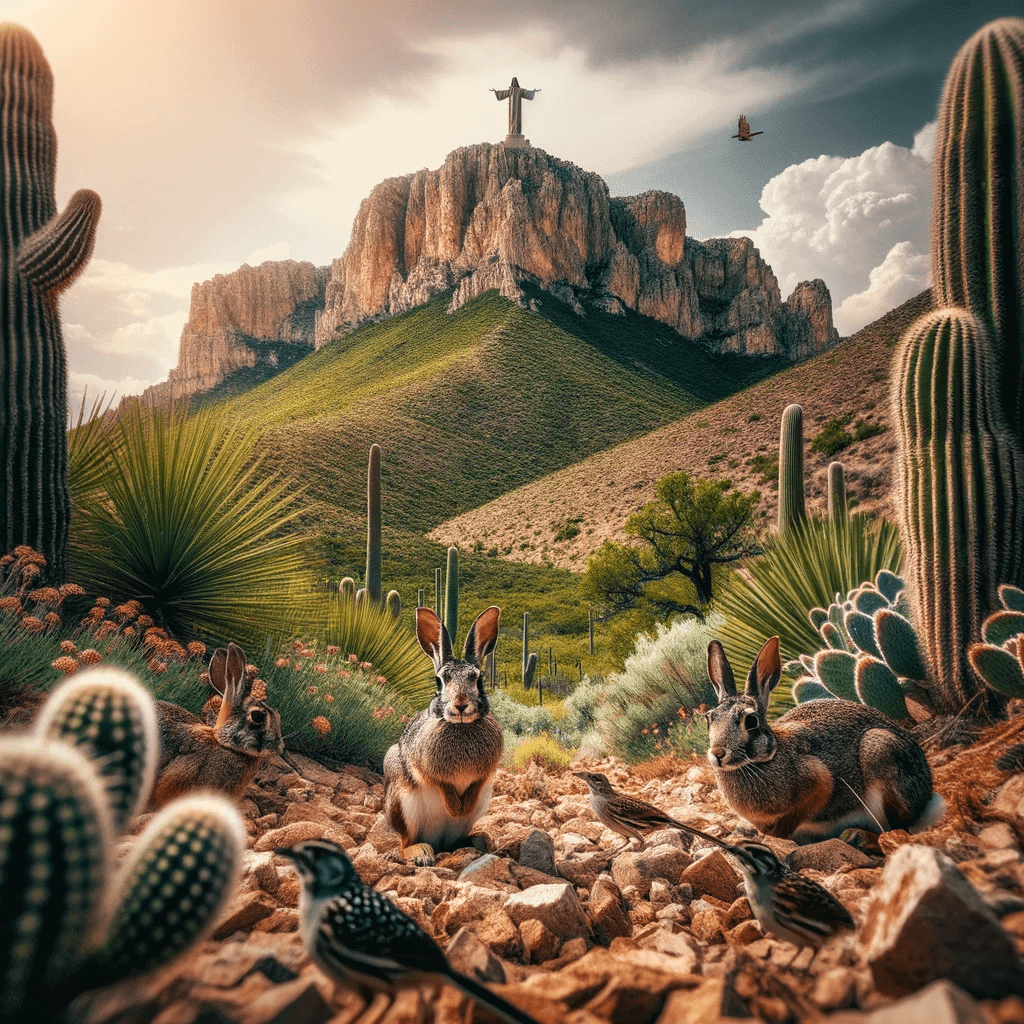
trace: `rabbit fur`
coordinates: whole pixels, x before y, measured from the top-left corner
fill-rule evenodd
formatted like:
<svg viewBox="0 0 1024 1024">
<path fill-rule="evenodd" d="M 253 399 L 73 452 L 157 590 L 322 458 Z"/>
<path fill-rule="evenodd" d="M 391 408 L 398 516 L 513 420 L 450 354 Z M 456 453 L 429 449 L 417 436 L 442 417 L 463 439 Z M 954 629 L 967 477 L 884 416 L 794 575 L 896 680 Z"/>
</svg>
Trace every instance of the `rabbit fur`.
<svg viewBox="0 0 1024 1024">
<path fill-rule="evenodd" d="M 481 671 L 483 662 L 497 640 L 500 609 L 492 605 L 474 620 L 466 639 L 462 660 L 454 660 L 451 639 L 443 623 L 433 611 L 424 607 L 417 608 L 416 633 L 421 647 L 433 663 L 438 688 L 430 704 L 407 724 L 397 743 L 389 747 L 384 760 L 385 816 L 401 840 L 401 857 L 422 865 L 433 864 L 435 850 L 451 850 L 466 843 L 474 822 L 484 814 L 490 801 L 494 777 L 503 749 L 503 729 L 490 710 Z"/>
<path fill-rule="evenodd" d="M 809 843 L 838 835 L 848 827 L 873 831 L 927 827 L 940 817 L 944 806 L 941 796 L 934 795 L 930 767 L 918 742 L 881 712 L 865 705 L 842 699 L 818 699 L 799 704 L 769 725 L 767 714 L 769 696 L 782 675 L 778 636 L 764 643 L 752 665 L 742 694 L 737 693 L 734 677 L 722 645 L 715 639 L 708 646 L 708 674 L 720 703 L 708 712 L 709 736 L 708 756 L 718 785 L 730 807 L 767 835 Z"/>
<path fill-rule="evenodd" d="M 255 776 L 265 755 L 284 752 L 279 714 L 264 701 L 252 695 L 252 681 L 247 677 L 245 652 L 233 642 L 228 647 L 215 650 L 210 661 L 210 684 L 221 694 L 218 708 L 216 694 L 204 706 L 201 720 L 175 704 L 157 700 L 160 753 L 156 782 L 150 801 L 150 809 L 156 810 L 178 796 L 199 789 L 213 789 L 238 800 Z"/>
</svg>

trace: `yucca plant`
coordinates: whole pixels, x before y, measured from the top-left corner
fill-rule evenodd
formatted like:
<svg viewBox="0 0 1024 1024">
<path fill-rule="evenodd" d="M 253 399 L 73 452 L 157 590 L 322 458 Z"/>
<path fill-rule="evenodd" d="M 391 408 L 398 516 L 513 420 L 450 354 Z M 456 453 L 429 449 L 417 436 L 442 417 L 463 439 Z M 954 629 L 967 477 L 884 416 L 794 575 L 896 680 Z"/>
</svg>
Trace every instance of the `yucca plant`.
<svg viewBox="0 0 1024 1024">
<path fill-rule="evenodd" d="M 295 591 L 305 585 L 303 538 L 282 529 L 299 515 L 299 492 L 291 482 L 268 476 L 254 450 L 257 428 L 240 426 L 214 407 L 189 415 L 183 407 L 152 408 L 139 402 L 98 427 L 78 428 L 72 435 L 72 491 L 75 511 L 72 538 L 73 575 L 88 589 L 111 594 L 116 600 L 138 599 L 159 624 L 180 637 L 199 635 L 217 642 L 232 640 L 262 644 L 267 630 L 279 629 L 294 607 Z"/>
<path fill-rule="evenodd" d="M 813 652 L 823 647 L 822 637 L 809 618 L 810 609 L 830 606 L 837 593 L 844 595 L 864 580 L 873 579 L 880 569 L 899 571 L 901 547 L 898 529 L 883 518 L 854 513 L 845 520 L 813 517 L 794 527 L 783 536 L 775 535 L 765 544 L 764 554 L 750 561 L 729 581 L 716 603 L 716 609 L 726 617 L 726 624 L 717 632 L 733 665 L 745 672 L 767 637 L 778 634 L 785 659 Z M 776 691 L 776 700 L 788 701 L 790 694 L 785 685 Z"/>
</svg>

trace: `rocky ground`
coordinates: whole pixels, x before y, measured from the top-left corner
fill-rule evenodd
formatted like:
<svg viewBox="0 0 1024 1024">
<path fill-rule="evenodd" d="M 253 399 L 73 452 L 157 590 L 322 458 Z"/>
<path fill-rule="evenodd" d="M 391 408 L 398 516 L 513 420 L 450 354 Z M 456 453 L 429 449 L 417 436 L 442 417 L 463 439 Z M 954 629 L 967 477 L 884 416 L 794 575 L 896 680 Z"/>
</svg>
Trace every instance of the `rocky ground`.
<svg viewBox="0 0 1024 1024">
<path fill-rule="evenodd" d="M 534 765 L 520 776 L 499 769 L 493 802 L 476 829 L 489 837 L 493 853 L 467 849 L 440 857 L 435 868 L 414 868 L 387 858 L 398 842 L 382 820 L 382 779 L 359 768 L 333 772 L 297 754 L 269 763 L 242 803 L 251 839 L 241 886 L 210 938 L 190 958 L 147 982 L 93 995 L 83 1011 L 87 1024 L 421 1024 L 496 1020 L 452 988 L 406 990 L 392 1001 L 379 995 L 369 1006 L 354 992 L 334 987 L 308 960 L 296 930 L 299 886 L 295 872 L 272 849 L 318 836 L 346 847 L 364 881 L 384 893 L 439 941 L 458 970 L 479 977 L 544 1024 L 667 1024 L 737 1018 L 778 1022 L 827 1018 L 836 1022 L 1024 1022 L 1024 817 L 1024 775 L 993 769 L 1008 741 L 1005 727 L 970 747 L 951 747 L 932 756 L 937 786 L 951 805 L 945 824 L 921 836 L 887 832 L 875 856 L 836 840 L 798 848 L 789 841 L 769 840 L 776 852 L 838 897 L 858 921 L 858 935 L 835 940 L 817 954 L 763 935 L 743 896 L 739 876 L 726 855 L 670 830 L 650 835 L 643 851 L 614 853 L 624 840 L 594 821 L 584 785 L 570 774 Z M 722 801 L 706 763 L 666 758 L 643 766 L 593 760 L 577 766 L 607 772 L 614 785 L 722 838 L 755 835 Z"/>
</svg>

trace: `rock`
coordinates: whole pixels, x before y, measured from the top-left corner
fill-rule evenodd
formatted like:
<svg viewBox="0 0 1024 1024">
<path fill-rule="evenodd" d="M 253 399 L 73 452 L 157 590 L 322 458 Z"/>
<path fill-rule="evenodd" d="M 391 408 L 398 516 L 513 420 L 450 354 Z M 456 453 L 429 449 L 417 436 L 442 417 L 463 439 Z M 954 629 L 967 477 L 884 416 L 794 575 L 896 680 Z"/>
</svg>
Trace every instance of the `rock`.
<svg viewBox="0 0 1024 1024">
<path fill-rule="evenodd" d="M 569 881 L 578 888 L 591 889 L 601 872 L 607 864 L 607 860 L 601 856 L 593 857 L 563 860 L 558 858 L 555 862 L 555 868 L 558 876 Z"/>
<path fill-rule="evenodd" d="M 170 371 L 168 382 L 147 388 L 142 400 L 164 401 L 209 390 L 235 370 L 263 365 L 270 373 L 314 349 L 315 316 L 323 307 L 328 268 L 315 268 L 310 262 L 268 261 L 255 268 L 244 264 L 238 270 L 192 286 L 189 315 L 180 339 L 178 365 Z"/>
<path fill-rule="evenodd" d="M 684 932 L 673 926 L 671 922 L 658 922 L 644 929 L 644 935 L 636 937 L 637 945 L 644 949 L 651 949 L 675 958 L 678 962 L 678 969 L 687 973 L 696 972 L 698 964 L 697 950 L 694 942 Z"/>
<path fill-rule="evenodd" d="M 518 958 L 522 952 L 522 945 L 519 931 L 505 912 L 500 909 L 489 913 L 483 918 L 468 925 L 481 941 L 498 956 L 507 959 Z"/>
<path fill-rule="evenodd" d="M 711 978 L 702 982 L 693 991 L 679 990 L 670 993 L 657 1020 L 657 1024 L 705 1024 L 712 1021 L 717 1022 L 724 1018 L 749 1018 L 749 1013 L 730 982 L 723 978 Z"/>
<path fill-rule="evenodd" d="M 728 929 L 724 935 L 726 942 L 732 945 L 748 945 L 763 938 L 763 933 L 758 922 L 752 919 L 748 919 Z"/>
<path fill-rule="evenodd" d="M 473 861 L 464 868 L 458 876 L 459 884 L 469 884 L 494 888 L 508 892 L 519 890 L 520 886 L 512 874 L 507 860 L 494 854 L 486 854 Z"/>
<path fill-rule="evenodd" d="M 725 926 L 723 914 L 718 909 L 710 909 L 693 914 L 690 926 L 693 936 L 703 942 L 710 943 L 725 941 Z"/>
<path fill-rule="evenodd" d="M 270 916 L 277 908 L 276 902 L 262 892 L 240 893 L 230 902 L 214 928 L 213 938 L 218 939 L 227 937 L 237 931 L 248 931 L 260 920 Z"/>
<path fill-rule="evenodd" d="M 811 1000 L 823 1010 L 835 1010 L 852 1005 L 855 996 L 857 979 L 856 974 L 852 969 L 845 967 L 834 967 L 822 973 L 815 983 L 811 993 Z"/>
<path fill-rule="evenodd" d="M 877 988 L 886 995 L 899 996 L 914 992 L 936 979 L 946 978 L 977 997 L 991 998 L 1024 993 L 1024 969 L 1009 938 L 990 909 L 949 858 L 933 848 L 919 845 L 904 845 L 891 854 L 878 885 L 869 896 L 860 937 Z"/>
<path fill-rule="evenodd" d="M 557 877 L 554 855 L 554 842 L 549 833 L 535 829 L 521 842 L 518 861 L 521 866 L 534 869 L 552 877 Z"/>
<path fill-rule="evenodd" d="M 737 887 L 741 881 L 741 877 L 735 870 L 726 855 L 717 849 L 695 861 L 683 870 L 679 882 L 692 886 L 694 894 L 700 896 L 709 894 L 730 904 L 738 897 Z"/>
<path fill-rule="evenodd" d="M 438 906 L 431 918 L 434 928 L 443 933 L 452 934 L 462 926 L 481 919 L 494 912 L 502 909 L 508 897 L 502 891 L 482 886 L 469 885 L 462 888 L 459 894 Z"/>
<path fill-rule="evenodd" d="M 519 893 L 512 894 L 505 899 L 503 908 L 514 924 L 521 926 L 525 920 L 538 920 L 550 931 L 563 940 L 587 935 L 589 931 L 588 921 L 572 886 L 568 883 L 533 886 Z"/>
<path fill-rule="evenodd" d="M 876 866 L 878 860 L 838 838 L 833 838 L 820 842 L 797 847 L 784 859 L 789 867 L 797 871 L 812 869 L 831 875 L 846 867 L 861 868 L 868 868 Z"/>
<path fill-rule="evenodd" d="M 273 856 L 269 851 L 253 855 L 248 869 L 261 889 L 270 894 L 276 893 L 280 885 L 281 879 L 273 860 Z"/>
<path fill-rule="evenodd" d="M 652 880 L 656 878 L 665 879 L 674 885 L 680 881 L 680 876 L 690 863 L 691 859 L 686 851 L 674 845 L 661 845 L 633 853 L 624 853 L 615 858 L 612 864 L 612 875 L 620 889 L 635 888 L 642 896 L 646 896 L 650 890 Z"/>
<path fill-rule="evenodd" d="M 297 909 L 281 907 L 275 910 L 269 916 L 258 921 L 254 924 L 252 930 L 256 932 L 292 932 L 298 930 L 299 916 Z"/>
<path fill-rule="evenodd" d="M 658 190 L 620 199 L 611 199 L 603 179 L 540 150 L 483 144 L 454 150 L 437 171 L 423 170 L 379 183 L 361 203 L 346 252 L 332 263 L 315 332 L 317 349 L 363 323 L 410 309 L 442 293 L 453 292 L 450 311 L 492 288 L 524 307 L 531 304 L 525 288 L 545 290 L 579 313 L 585 311 L 584 301 L 609 312 L 629 309 L 664 322 L 686 337 L 706 337 L 712 350 L 761 354 L 792 353 L 797 359 L 837 343 L 828 291 L 821 281 L 803 282 L 783 305 L 776 278 L 748 238 L 687 239 L 685 207 L 678 197 Z M 556 809 L 554 821 L 582 810 L 583 802 L 577 798 Z"/>
<path fill-rule="evenodd" d="M 255 999 L 242 1005 L 237 1020 L 239 1024 L 323 1024 L 332 1017 L 333 1012 L 321 993 L 315 981 L 308 977 L 299 977 L 292 981 L 273 986 Z"/>
<path fill-rule="evenodd" d="M 467 928 L 463 927 L 455 935 L 447 946 L 446 954 L 451 965 L 459 972 L 478 981 L 504 984 L 506 980 L 505 972 L 500 962 L 487 945 L 482 942 L 478 936 Z"/>
<path fill-rule="evenodd" d="M 519 927 L 525 959 L 530 963 L 540 963 L 553 959 L 557 956 L 561 943 L 561 939 L 538 920 L 534 919 L 528 919 L 521 922 Z"/>
<path fill-rule="evenodd" d="M 294 751 L 289 751 L 288 755 L 295 769 L 301 777 L 307 781 L 335 790 L 342 782 L 343 776 L 324 767 L 314 760 Z M 351 777 L 344 777 L 349 780 L 346 784 L 346 788 L 350 787 L 352 782 Z M 326 268 L 324 268 L 324 276 L 326 279 Z"/>
<path fill-rule="evenodd" d="M 275 828 L 261 836 L 253 845 L 253 851 L 258 852 L 271 851 L 280 847 L 288 847 L 308 839 L 326 839 L 336 843 L 346 849 L 353 849 L 355 844 L 351 837 L 333 825 L 315 821 L 303 820 Z"/>
<path fill-rule="evenodd" d="M 596 880 L 591 890 L 586 910 L 597 942 L 607 947 L 615 937 L 629 936 L 631 932 L 631 925 L 621 907 L 621 894 L 617 886 L 609 879 L 603 877 Z"/>
<path fill-rule="evenodd" d="M 891 1005 L 876 1010 L 869 1015 L 865 1024 L 986 1024 L 987 1019 L 980 1007 L 969 995 L 948 980 L 938 980 L 918 992 Z"/>
</svg>

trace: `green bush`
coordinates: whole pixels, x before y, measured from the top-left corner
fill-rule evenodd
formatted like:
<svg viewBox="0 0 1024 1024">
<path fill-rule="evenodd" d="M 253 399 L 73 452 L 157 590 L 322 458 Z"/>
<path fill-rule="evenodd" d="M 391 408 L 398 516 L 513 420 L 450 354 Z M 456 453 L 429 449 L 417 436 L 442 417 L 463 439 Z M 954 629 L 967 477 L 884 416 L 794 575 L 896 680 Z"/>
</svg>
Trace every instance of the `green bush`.
<svg viewBox="0 0 1024 1024">
<path fill-rule="evenodd" d="M 626 659 L 624 671 L 609 677 L 604 683 L 576 699 L 573 709 L 578 714 L 590 707 L 595 719 L 595 737 L 583 746 L 590 751 L 595 739 L 603 751 L 634 763 L 667 753 L 706 749 L 706 731 L 696 725 L 691 713 L 703 704 L 713 704 L 715 700 L 706 672 L 707 645 L 724 623 L 721 616 L 711 612 L 706 623 L 692 618 L 681 619 L 667 627 L 659 624 L 654 636 L 638 636 L 633 654 Z"/>
<path fill-rule="evenodd" d="M 334 645 L 309 644 L 297 639 L 285 653 L 263 668 L 259 676 L 266 684 L 268 703 L 280 712 L 286 747 L 327 762 L 364 764 L 379 771 L 386 751 L 398 738 L 414 710 L 408 699 L 371 663 Z"/>
<path fill-rule="evenodd" d="M 575 751 L 565 747 L 549 734 L 542 735 L 520 741 L 514 749 L 511 760 L 513 771 L 522 772 L 532 763 L 539 763 L 543 768 L 564 769 L 570 765 Z"/>
<path fill-rule="evenodd" d="M 282 531 L 299 513 L 300 492 L 288 481 L 257 476 L 262 460 L 253 452 L 258 433 L 255 427 L 241 428 L 222 412 L 209 407 L 188 418 L 182 408 L 160 409 L 138 403 L 104 422 L 80 423 L 69 439 L 73 517 L 70 552 L 74 576 L 90 591 L 109 593 L 119 602 L 137 598 L 157 623 L 179 637 L 260 642 L 295 610 L 294 594 L 306 585 L 304 541 L 299 535 Z"/>
<path fill-rule="evenodd" d="M 782 537 L 774 535 L 766 542 L 764 554 L 746 562 L 743 573 L 737 571 L 716 602 L 716 610 L 725 616 L 725 624 L 717 632 L 737 677 L 744 676 L 765 639 L 777 634 L 780 638 L 783 662 L 822 648 L 824 642 L 807 615 L 813 607 L 828 607 L 838 593 L 843 595 L 865 580 L 873 579 L 881 568 L 899 573 L 902 550 L 897 527 L 882 517 L 855 514 L 836 522 L 826 518 L 811 518 Z M 793 704 L 788 686 L 784 683 L 773 694 L 773 705 L 778 711 Z"/>
<path fill-rule="evenodd" d="M 821 453 L 828 458 L 845 448 L 853 442 L 854 437 L 846 428 L 853 416 L 847 415 L 829 421 L 811 442 L 811 449 Z"/>
</svg>

